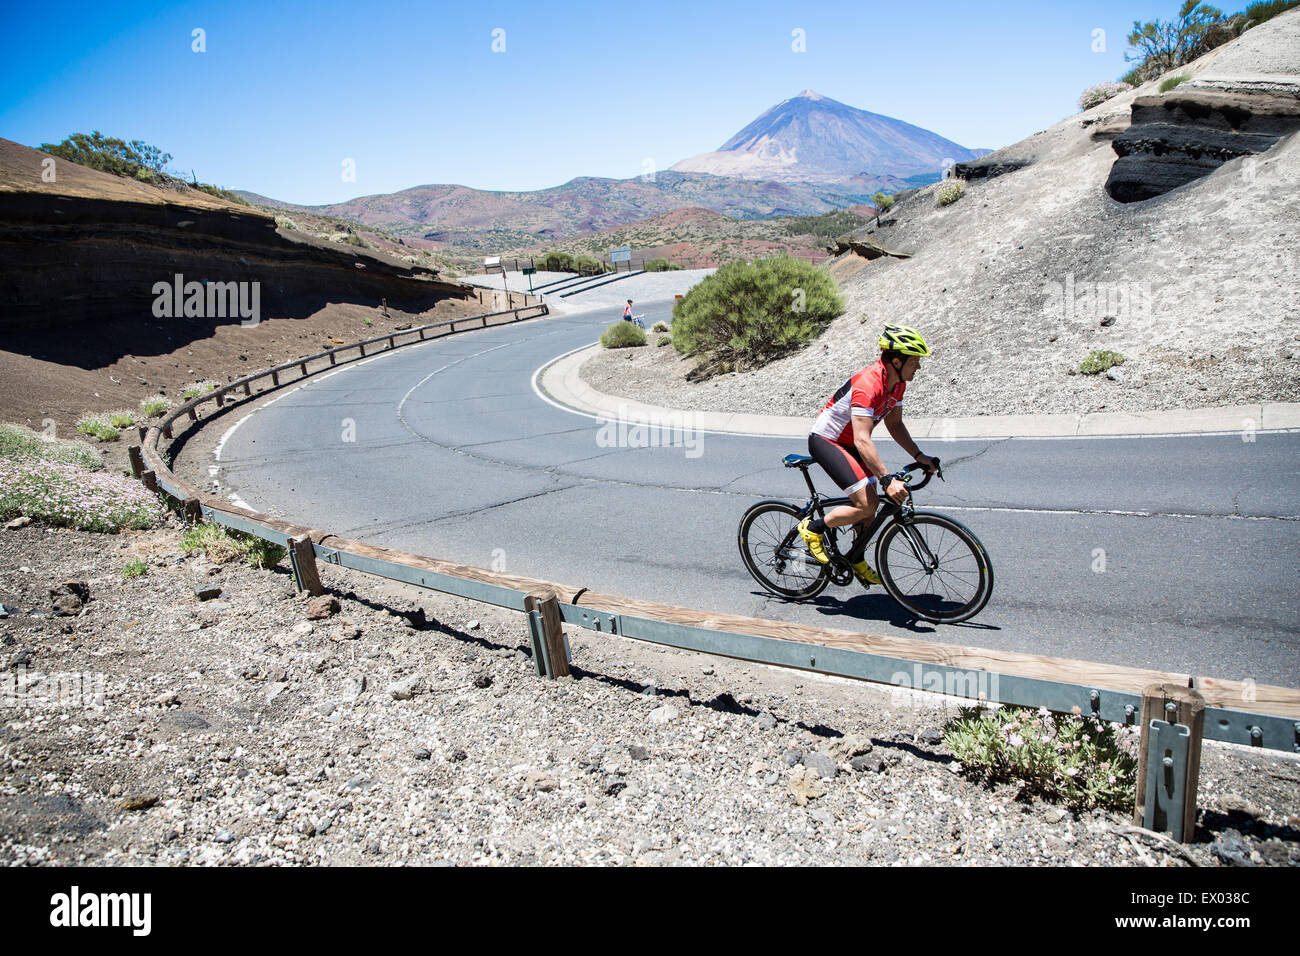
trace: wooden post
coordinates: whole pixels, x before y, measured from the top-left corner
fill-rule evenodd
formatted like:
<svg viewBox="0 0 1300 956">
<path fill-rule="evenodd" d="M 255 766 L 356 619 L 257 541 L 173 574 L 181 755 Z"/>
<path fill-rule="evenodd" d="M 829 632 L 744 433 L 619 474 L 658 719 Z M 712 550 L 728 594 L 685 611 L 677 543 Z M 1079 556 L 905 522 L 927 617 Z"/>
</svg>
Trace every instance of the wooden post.
<svg viewBox="0 0 1300 956">
<path fill-rule="evenodd" d="M 542 621 L 543 637 L 545 644 L 544 653 L 547 659 L 547 676 L 551 678 L 570 676 L 570 671 L 565 641 L 563 633 L 563 622 L 557 599 L 553 592 L 537 592 L 525 596 L 525 608 L 527 612 L 537 611 Z"/>
<path fill-rule="evenodd" d="M 152 492 L 158 493 L 158 486 L 156 480 L 156 476 L 154 471 L 149 468 L 141 472 L 140 479 L 143 485 Z"/>
<path fill-rule="evenodd" d="M 365 347 L 363 343 L 358 346 L 360 353 L 360 357 L 365 357 L 366 353 L 365 352 Z"/>
<path fill-rule="evenodd" d="M 161 427 L 161 434 L 168 439 L 172 439 L 173 434 L 170 422 L 166 422 Z"/>
<path fill-rule="evenodd" d="M 142 444 L 147 436 L 148 430 L 147 426 L 137 426 L 138 440 Z"/>
<path fill-rule="evenodd" d="M 297 586 L 313 596 L 323 595 L 324 590 L 320 580 L 312 540 L 308 535 L 290 538 L 288 550 Z"/>
<path fill-rule="evenodd" d="M 299 363 L 301 372 L 303 376 L 307 376 L 307 371 L 306 362 L 304 361 Z"/>
<path fill-rule="evenodd" d="M 1141 738 L 1139 747 L 1134 822 L 1139 826 L 1144 825 L 1147 785 L 1150 722 L 1155 719 L 1187 726 L 1190 732 L 1183 811 L 1182 832 L 1172 834 L 1175 839 L 1185 843 L 1193 840 L 1196 823 L 1196 804 L 1199 781 L 1199 769 L 1205 717 L 1205 701 L 1201 694 L 1194 690 L 1177 684 L 1157 683 L 1144 687 L 1140 720 Z"/>
<path fill-rule="evenodd" d="M 273 382 L 273 386 L 278 387 L 280 383 L 279 381 L 278 372 L 273 370 L 271 373 L 271 377 Z"/>
<path fill-rule="evenodd" d="M 332 366 L 336 365 L 336 353 L 332 350 L 329 354 L 329 359 L 331 367 Z"/>
<path fill-rule="evenodd" d="M 389 348 L 391 349 L 395 347 L 395 343 L 394 340 L 395 336 L 389 335 L 388 340 Z"/>
<path fill-rule="evenodd" d="M 132 477 L 138 480 L 144 470 L 140 446 L 133 445 L 128 448 L 128 455 Z"/>
<path fill-rule="evenodd" d="M 197 498 L 191 497 L 187 497 L 181 501 L 182 511 L 187 521 L 198 523 L 202 521 L 202 514 L 200 502 Z"/>
<path fill-rule="evenodd" d="M 247 396 L 251 396 L 252 392 L 251 386 L 251 382 L 245 382 L 243 386 L 244 394 Z"/>
<path fill-rule="evenodd" d="M 191 421 L 197 421 L 197 414 L 195 408 L 192 406 L 187 409 L 187 414 Z"/>
</svg>

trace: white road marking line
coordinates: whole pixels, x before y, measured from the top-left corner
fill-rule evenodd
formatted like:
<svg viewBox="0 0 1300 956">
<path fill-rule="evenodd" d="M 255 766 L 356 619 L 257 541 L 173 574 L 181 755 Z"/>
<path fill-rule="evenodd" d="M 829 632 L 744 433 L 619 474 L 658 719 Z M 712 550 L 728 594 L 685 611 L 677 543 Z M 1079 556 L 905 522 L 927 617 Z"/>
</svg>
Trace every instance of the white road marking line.
<svg viewBox="0 0 1300 956">
<path fill-rule="evenodd" d="M 1300 515 L 1254 515 L 1200 514 L 1134 510 L 1086 509 L 1043 509 L 994 506 L 966 506 L 943 504 L 935 504 L 933 508 L 951 511 L 1002 512 L 1051 515 L 1079 515 L 1210 519 L 1268 521 L 1300 521 Z"/>
</svg>

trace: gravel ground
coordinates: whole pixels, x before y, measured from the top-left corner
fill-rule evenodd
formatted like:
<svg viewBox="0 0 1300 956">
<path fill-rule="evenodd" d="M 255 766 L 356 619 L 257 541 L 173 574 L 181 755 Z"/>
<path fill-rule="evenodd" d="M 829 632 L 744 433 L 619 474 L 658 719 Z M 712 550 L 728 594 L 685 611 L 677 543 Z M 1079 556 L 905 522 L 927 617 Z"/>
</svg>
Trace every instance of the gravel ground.
<svg viewBox="0 0 1300 956">
<path fill-rule="evenodd" d="M 581 376 L 596 389 L 653 404 L 689 409 L 812 416 L 847 376 L 876 358 L 875 340 L 886 321 L 911 325 L 923 331 L 935 352 L 908 391 L 908 413 L 928 417 L 1171 409 L 1300 400 L 1300 136 L 1291 135 L 1260 156 L 1235 159 L 1202 179 L 1146 202 L 1123 205 L 1110 200 L 1102 189 L 1116 156 L 1109 141 L 1091 136 L 1102 120 L 1126 118 L 1132 99 L 1155 91 L 1155 81 L 992 154 L 990 161 L 1031 160 L 1032 166 L 989 180 L 972 181 L 960 201 L 939 209 L 933 185 L 898 203 L 878 230 L 873 224 L 858 233 L 913 255 L 912 259 L 879 258 L 854 273 L 845 256 L 829 267 L 841 279 L 847 309 L 812 346 L 755 371 L 718 376 L 700 384 L 684 380 L 691 366 L 665 349 L 603 355 L 584 366 Z M 1231 90 L 1253 75 L 1300 82 L 1300 10 L 1265 23 L 1181 71 Z M 1072 374 L 1091 350 L 1116 350 L 1128 359 L 1111 377 Z"/>
<path fill-rule="evenodd" d="M 0 531 L 0 595 L 10 616 L 0 619 L 0 681 L 75 672 L 103 690 L 102 708 L 53 707 L 38 683 L 20 705 L 0 695 L 0 859 L 9 864 L 727 864 L 1300 865 L 1300 763 L 1288 756 L 1208 744 L 1203 758 L 1199 841 L 1184 850 L 1128 828 L 1126 815 L 1097 811 L 1080 814 L 968 778 L 946 752 L 938 732 L 948 714 L 929 696 L 716 659 L 571 629 L 576 676 L 549 683 L 535 676 L 520 615 L 441 596 L 412 592 L 323 565 L 338 611 L 314 620 L 287 573 L 180 556 L 177 528 L 110 536 L 31 527 Z M 86 582 L 86 601 L 59 599 L 71 616 L 50 616 L 49 588 L 67 580 Z M 132 557 L 149 563 L 147 575 L 123 581 L 120 569 Z M 195 589 L 212 587 L 221 595 L 200 601 Z"/>
</svg>

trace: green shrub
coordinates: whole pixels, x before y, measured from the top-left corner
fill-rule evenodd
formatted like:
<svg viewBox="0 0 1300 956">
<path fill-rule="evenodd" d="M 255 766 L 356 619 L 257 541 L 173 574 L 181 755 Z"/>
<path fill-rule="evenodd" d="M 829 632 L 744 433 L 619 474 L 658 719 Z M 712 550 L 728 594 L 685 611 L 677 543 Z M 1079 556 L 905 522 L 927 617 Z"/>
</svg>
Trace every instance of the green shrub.
<svg viewBox="0 0 1300 956">
<path fill-rule="evenodd" d="M 663 321 L 657 321 L 652 325 L 651 331 L 656 332 L 665 332 L 669 331 L 669 325 Z"/>
<path fill-rule="evenodd" d="M 158 417 L 164 414 L 172 408 L 172 404 L 171 400 L 161 394 L 157 394 L 146 398 L 141 401 L 140 407 L 144 415 L 149 418 Z"/>
<path fill-rule="evenodd" d="M 273 566 L 283 559 L 286 553 L 283 547 L 265 541 L 252 535 L 230 530 L 218 524 L 205 522 L 192 525 L 183 533 L 180 546 L 183 553 L 190 554 L 202 551 L 208 560 L 219 564 L 242 558 L 254 567 L 265 568 Z"/>
<path fill-rule="evenodd" d="M 246 543 L 244 553 L 246 561 L 255 568 L 264 569 L 276 566 L 287 554 L 285 547 L 252 536 Z"/>
<path fill-rule="evenodd" d="M 107 415 L 108 423 L 113 427 L 119 429 L 129 428 L 135 425 L 135 413 L 129 410 L 120 410 L 112 412 Z"/>
<path fill-rule="evenodd" d="M 1076 809 L 1106 808 L 1131 811 L 1135 798 L 1136 758 L 1122 747 L 1120 725 L 1078 715 L 1051 714 L 1044 708 L 1036 712 L 1006 707 L 989 712 L 977 707 L 965 709 L 943 729 L 945 744 L 964 768 L 991 780 L 1024 782 L 1029 793 L 1063 801 Z"/>
<path fill-rule="evenodd" d="M 656 343 L 656 347 L 660 347 L 672 344 L 672 339 L 670 334 L 662 334 Z"/>
<path fill-rule="evenodd" d="M 1186 80 L 1190 78 L 1189 75 L 1184 74 L 1166 78 L 1159 85 L 1159 92 L 1164 93 L 1169 91 L 1175 88 Z"/>
<path fill-rule="evenodd" d="M 137 560 L 132 560 L 124 566 L 122 573 L 123 579 L 129 579 L 144 575 L 148 572 L 148 566 L 143 561 Z"/>
<path fill-rule="evenodd" d="M 54 525 L 91 531 L 116 532 L 124 528 L 147 529 L 155 526 L 166 513 L 161 500 L 138 482 L 122 475 L 99 471 L 87 471 L 72 463 L 28 458 L 0 459 L 0 518 L 8 519 L 22 515 Z"/>
<path fill-rule="evenodd" d="M 634 324 L 624 320 L 619 320 L 610 325 L 600 337 L 600 344 L 605 348 L 610 349 L 643 346 L 647 344 L 646 333 Z"/>
<path fill-rule="evenodd" d="M 583 256 L 581 255 L 574 258 L 573 263 L 578 272 L 595 274 L 613 271 L 614 267 L 611 263 L 607 263 L 589 256 Z"/>
<path fill-rule="evenodd" d="M 1143 69 L 1141 63 L 1120 78 L 1119 82 L 1123 83 L 1131 87 L 1138 87 L 1148 79 L 1143 75 Z"/>
<path fill-rule="evenodd" d="M 823 214 L 782 218 L 774 221 L 781 223 L 786 233 L 794 235 L 811 235 L 825 239 L 832 239 L 861 227 L 865 217 L 848 210 L 835 210 Z"/>
<path fill-rule="evenodd" d="M 100 416 L 88 416 L 79 420 L 76 424 L 78 432 L 93 437 L 102 442 L 116 441 L 120 437 L 118 429 L 111 425 Z"/>
<path fill-rule="evenodd" d="M 650 272 L 680 271 L 682 267 L 672 263 L 666 259 L 662 258 L 656 258 L 646 261 L 642 266 L 643 271 Z"/>
<path fill-rule="evenodd" d="M 203 380 L 186 385 L 182 390 L 182 397 L 187 400 L 195 398 L 214 390 L 217 386 L 217 383 L 210 380 Z"/>
<path fill-rule="evenodd" d="M 672 343 L 680 353 L 700 359 L 700 371 L 707 373 L 756 367 L 810 343 L 845 307 L 830 274 L 804 260 L 786 255 L 748 264 L 736 262 L 723 266 L 689 290 L 673 307 Z"/>
<path fill-rule="evenodd" d="M 360 236 L 354 233 L 348 233 L 338 241 L 361 248 L 370 248 L 369 244 Z"/>
<path fill-rule="evenodd" d="M 1246 7 L 1242 14 L 1247 22 L 1257 25 L 1288 10 L 1300 5 L 1300 0 L 1259 0 L 1259 2 L 1253 3 Z"/>
<path fill-rule="evenodd" d="M 78 441 L 61 441 L 49 438 L 24 426 L 19 425 L 1 424 L 0 429 L 0 459 L 28 459 L 37 461 L 70 463 L 88 471 L 97 471 L 103 468 L 103 459 L 99 451 Z"/>
<path fill-rule="evenodd" d="M 1119 353 L 1107 350 L 1093 350 L 1079 366 L 1079 373 L 1086 375 L 1094 375 L 1102 373 L 1113 367 L 1125 363 L 1125 357 Z"/>
<path fill-rule="evenodd" d="M 1080 95 L 1078 102 L 1080 109 L 1086 111 L 1131 88 L 1128 83 L 1119 82 L 1115 83 L 1104 83 L 1095 85 L 1088 88 Z"/>
<path fill-rule="evenodd" d="M 567 253 L 553 251 L 534 258 L 534 263 L 536 268 L 543 271 L 566 272 L 577 272 L 573 257 Z"/>
<path fill-rule="evenodd" d="M 94 169 L 122 177 L 134 177 L 149 181 L 162 175 L 163 168 L 173 157 L 139 140 L 127 142 L 117 138 L 104 137 L 98 130 L 89 135 L 82 133 L 74 134 L 58 144 L 41 144 L 40 149 L 49 154 Z"/>
<path fill-rule="evenodd" d="M 965 181 L 958 179 L 941 184 L 936 194 L 936 204 L 940 207 L 951 205 L 964 196 L 966 185 Z"/>
</svg>

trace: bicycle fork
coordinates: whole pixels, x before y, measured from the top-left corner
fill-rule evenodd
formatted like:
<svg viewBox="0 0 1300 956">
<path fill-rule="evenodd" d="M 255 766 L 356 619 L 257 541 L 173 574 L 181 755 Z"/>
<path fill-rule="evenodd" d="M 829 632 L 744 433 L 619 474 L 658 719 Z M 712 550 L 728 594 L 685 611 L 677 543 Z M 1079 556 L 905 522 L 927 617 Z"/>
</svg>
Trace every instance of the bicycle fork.
<svg viewBox="0 0 1300 956">
<path fill-rule="evenodd" d="M 919 564 L 929 573 L 933 573 L 938 567 L 938 559 L 929 548 L 924 538 L 916 533 L 911 522 L 905 519 L 901 519 L 902 533 Z"/>
</svg>

